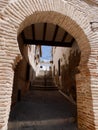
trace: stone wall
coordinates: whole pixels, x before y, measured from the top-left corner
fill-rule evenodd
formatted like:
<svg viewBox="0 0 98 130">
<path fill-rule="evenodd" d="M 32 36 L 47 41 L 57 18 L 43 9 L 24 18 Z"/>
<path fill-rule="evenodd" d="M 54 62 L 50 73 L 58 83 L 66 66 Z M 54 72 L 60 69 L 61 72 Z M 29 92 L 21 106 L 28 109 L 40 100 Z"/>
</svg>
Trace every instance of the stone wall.
<svg viewBox="0 0 98 130">
<path fill-rule="evenodd" d="M 6 130 L 7 128 L 7 124 L 10 110 L 12 91 L 14 72 L 13 70 L 17 63 L 19 62 L 21 55 L 18 44 L 17 39 L 17 37 L 21 32 L 24 28 L 34 23 L 40 23 L 38 22 L 45 23 L 51 23 L 56 24 L 64 29 L 75 38 L 79 47 L 81 51 L 81 56 L 80 63 L 78 68 L 80 72 L 76 77 L 77 99 L 78 122 L 78 126 L 80 130 L 98 130 L 98 93 L 97 89 L 98 83 L 98 29 L 94 30 L 92 30 L 92 26 L 91 26 L 90 22 L 96 22 L 98 18 L 98 6 L 95 4 L 89 3 L 85 1 L 87 0 L 80 1 L 82 0 L 43 0 L 45 1 L 39 0 L 15 0 L 15 3 L 13 0 L 10 4 L 3 6 L 3 7 L 0 12 L 0 130 Z M 0 5 L 3 1 L 4 0 L 0 0 Z M 98 23 L 97 26 L 95 27 L 98 27 Z"/>
<path fill-rule="evenodd" d="M 18 40 L 19 44 L 19 48 L 23 57 L 18 63 L 15 67 L 14 72 L 14 78 L 13 85 L 12 100 L 12 106 L 15 105 L 16 101 L 17 103 L 19 99 L 20 101 L 23 95 L 24 96 L 29 90 L 30 84 L 33 79 L 34 81 L 35 76 L 35 72 L 34 70 L 36 67 L 35 68 L 34 57 L 34 47 L 32 46 L 26 46 L 23 44 L 23 40 L 21 38 L 19 34 Z M 33 68 L 34 66 L 34 69 Z"/>
<path fill-rule="evenodd" d="M 14 76 L 13 88 L 12 97 L 12 106 L 16 104 L 15 103 L 19 101 L 20 99 L 21 101 L 21 99 L 29 90 L 30 85 L 31 81 L 32 79 L 33 81 L 34 74 L 35 74 L 32 68 L 25 60 L 26 59 L 22 59 L 18 64 L 15 69 Z"/>
<path fill-rule="evenodd" d="M 79 71 L 77 68 L 79 65 L 80 60 L 81 56 L 81 53 L 78 46 L 76 42 L 75 41 L 72 47 L 73 48 L 61 48 L 61 47 L 53 49 L 54 51 L 55 49 L 53 56 L 53 70 L 55 67 L 55 75 L 53 74 L 55 84 L 59 87 L 59 89 L 65 93 L 70 99 L 75 101 L 76 103 L 76 74 L 80 72 Z M 60 75 L 57 73 L 59 72 L 58 67 L 58 62 L 60 59 Z M 54 74 L 54 69 L 53 72 Z"/>
</svg>

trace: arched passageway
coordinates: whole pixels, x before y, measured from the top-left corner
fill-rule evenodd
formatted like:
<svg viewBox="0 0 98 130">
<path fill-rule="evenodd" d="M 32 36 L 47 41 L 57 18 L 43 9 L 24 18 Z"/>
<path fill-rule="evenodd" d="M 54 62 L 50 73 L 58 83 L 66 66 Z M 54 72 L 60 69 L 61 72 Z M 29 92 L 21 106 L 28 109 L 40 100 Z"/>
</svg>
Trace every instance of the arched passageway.
<svg viewBox="0 0 98 130">
<path fill-rule="evenodd" d="M 22 54 L 25 59 L 28 59 L 25 57 L 29 57 L 29 63 L 34 69 L 34 62 L 36 62 L 36 58 L 41 56 L 38 53 L 37 56 L 34 56 L 35 51 L 34 49 L 30 49 L 28 54 L 26 53 L 26 49 L 24 48 L 33 48 L 35 47 L 29 45 L 34 45 L 38 46 L 43 45 L 48 46 L 52 46 L 53 48 L 52 47 L 53 64 L 52 71 L 56 71 L 55 72 L 55 74 L 53 74 L 54 80 L 57 86 L 58 85 L 62 87 L 58 89 L 64 90 L 67 95 L 70 95 L 69 92 L 72 93 L 72 98 L 73 96 L 75 100 L 76 98 L 76 75 L 79 71 L 77 67 L 79 66 L 80 59 L 81 55 L 81 52 L 75 39 L 67 32 L 63 29 L 57 25 L 56 25 L 49 23 L 35 23 L 37 24 L 33 24 L 25 28 L 21 33 L 18 38 L 18 40 L 20 48 Z M 59 59 L 61 63 L 60 64 L 61 72 L 58 73 L 58 63 Z M 37 70 L 35 70 L 36 72 L 37 74 Z M 54 69 L 53 67 L 55 67 L 55 70 Z M 66 78 L 66 83 L 65 81 Z M 65 85 L 65 89 L 64 87 Z M 74 92 L 75 90 L 75 94 Z M 30 54 L 31 53 L 33 54 Z M 32 56 L 29 56 L 30 55 Z"/>
<path fill-rule="evenodd" d="M 9 130 L 12 129 L 21 129 L 25 128 L 30 129 L 28 128 L 34 129 L 32 128 L 39 129 L 51 129 L 66 129 L 66 128 L 70 130 L 73 129 L 77 129 L 77 124 L 75 120 L 77 118 L 76 109 L 76 105 L 74 105 L 70 103 L 62 96 L 61 96 L 57 90 L 59 89 L 62 94 L 61 90 L 67 94 L 68 98 L 72 97 L 73 101 L 76 102 L 76 82 L 75 77 L 76 73 L 75 68 L 79 65 L 80 57 L 80 51 L 74 38 L 67 32 L 63 29 L 56 25 L 54 25 L 50 23 L 36 23 L 25 28 L 19 36 L 18 39 L 20 50 L 22 54 L 24 59 L 20 61 L 16 67 L 15 72 L 14 86 L 13 91 L 12 104 L 14 105 L 15 100 L 19 102 L 19 103 L 16 104 L 14 110 L 12 108 L 9 124 Z M 46 73 L 46 71 L 40 71 L 39 76 L 35 80 L 31 79 L 30 74 L 26 74 L 29 70 L 29 69 L 26 64 L 26 60 L 34 69 L 34 62 L 36 62 L 35 55 L 38 57 L 41 55 L 37 54 L 37 56 L 35 50 L 34 51 L 34 46 L 29 46 L 33 44 L 39 46 L 39 44 L 54 46 L 53 50 L 53 55 L 57 55 L 58 54 L 54 54 L 54 50 L 57 46 L 57 50 L 59 55 L 57 57 L 53 56 L 53 62 L 55 66 L 58 66 L 58 62 L 57 64 L 58 58 L 62 59 L 64 63 L 60 65 L 61 71 L 59 75 L 58 76 L 58 72 L 54 74 L 51 78 L 51 73 Z M 28 91 L 28 85 L 31 81 L 31 84 L 29 94 Z M 56 84 L 52 83 L 52 77 L 53 76 L 55 83 Z M 22 94 L 22 97 L 24 92 L 25 96 L 25 97 L 20 98 Z M 36 122 L 40 122 L 40 125 L 36 124 Z M 46 125 L 42 122 L 47 122 Z M 20 103 L 20 99 L 23 99 Z M 31 122 L 31 125 L 27 124 Z M 60 50 L 62 51 L 60 53 L 59 50 Z M 35 54 L 34 56 L 33 54 L 34 52 Z M 28 77 L 28 81 L 27 79 L 26 77 Z M 57 86 L 59 87 L 55 87 L 55 85 Z M 36 69 L 35 72 L 37 73 Z M 62 83 L 62 85 L 59 84 Z M 50 122 L 53 121 L 53 123 Z M 34 111 L 37 110 L 36 112 Z M 57 124 L 55 123 L 58 122 Z"/>
<path fill-rule="evenodd" d="M 26 1 L 20 0 L 13 3 L 6 7 L 3 13 L 0 29 L 1 35 L 1 54 L 0 52 L 1 60 L 0 67 L 1 75 L 0 82 L 1 87 L 0 91 L 2 94 L 0 102 L 0 109 L 1 107 L 0 115 L 0 119 L 1 121 L 0 126 L 1 130 L 3 130 L 7 129 L 7 124 L 9 115 L 11 100 L 12 91 L 13 77 L 14 72 L 13 70 L 15 66 L 18 62 L 20 60 L 21 56 L 17 42 L 17 37 L 21 32 L 24 28 L 32 24 L 42 22 L 52 23 L 57 25 L 61 27 L 73 36 L 77 42 L 78 45 L 81 51 L 81 58 L 80 62 L 79 67 L 78 67 L 81 73 L 78 74 L 76 78 L 77 94 L 77 101 L 78 121 L 78 125 L 81 130 L 87 129 L 87 130 L 91 129 L 92 130 L 97 129 L 97 124 L 98 120 L 96 119 L 97 115 L 97 113 L 96 100 L 94 97 L 96 97 L 96 90 L 94 89 L 94 85 L 96 88 L 97 80 L 96 78 L 98 73 L 96 73 L 98 61 L 97 56 L 96 57 L 97 52 L 96 48 L 98 48 L 97 42 L 97 33 L 92 32 L 91 28 L 90 27 L 90 23 L 88 17 L 85 18 L 86 13 L 84 14 L 80 11 L 78 10 L 76 6 L 74 6 L 67 2 L 62 0 L 52 1 L 52 0 L 44 2 L 42 1 Z M 6 63 L 5 65 L 5 61 L 6 59 Z M 3 81 L 2 79 L 3 76 Z"/>
</svg>

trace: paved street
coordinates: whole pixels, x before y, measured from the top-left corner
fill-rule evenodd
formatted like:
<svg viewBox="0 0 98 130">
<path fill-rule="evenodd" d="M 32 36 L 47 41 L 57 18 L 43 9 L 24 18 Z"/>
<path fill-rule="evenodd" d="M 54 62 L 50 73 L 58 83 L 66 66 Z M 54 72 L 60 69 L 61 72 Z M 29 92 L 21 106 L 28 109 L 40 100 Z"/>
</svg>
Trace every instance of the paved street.
<svg viewBox="0 0 98 130">
<path fill-rule="evenodd" d="M 22 101 L 16 104 L 16 105 L 11 112 L 10 116 L 9 125 L 8 123 L 9 129 L 7 130 L 77 130 L 77 126 L 75 122 L 76 110 L 76 106 L 72 105 L 74 104 L 69 103 L 69 101 L 65 99 L 65 97 L 61 95 L 58 91 L 30 91 L 22 100 Z"/>
</svg>

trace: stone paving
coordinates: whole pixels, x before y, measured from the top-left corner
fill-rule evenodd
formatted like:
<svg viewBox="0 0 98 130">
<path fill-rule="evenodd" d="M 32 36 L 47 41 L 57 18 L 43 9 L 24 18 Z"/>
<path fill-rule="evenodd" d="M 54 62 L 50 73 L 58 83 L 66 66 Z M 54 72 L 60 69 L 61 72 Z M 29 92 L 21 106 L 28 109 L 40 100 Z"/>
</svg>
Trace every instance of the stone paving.
<svg viewBox="0 0 98 130">
<path fill-rule="evenodd" d="M 13 109 L 10 114 L 10 117 L 8 125 L 8 130 L 77 130 L 77 124 L 75 120 L 76 114 L 76 106 L 72 104 L 64 97 L 57 91 L 31 91 L 18 103 L 17 103 Z"/>
</svg>

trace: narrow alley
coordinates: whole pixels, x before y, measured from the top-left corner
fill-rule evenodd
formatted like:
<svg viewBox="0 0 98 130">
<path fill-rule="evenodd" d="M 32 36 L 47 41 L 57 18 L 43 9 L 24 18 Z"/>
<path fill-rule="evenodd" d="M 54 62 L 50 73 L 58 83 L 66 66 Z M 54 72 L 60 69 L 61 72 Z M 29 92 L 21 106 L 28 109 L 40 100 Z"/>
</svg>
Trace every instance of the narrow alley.
<svg viewBox="0 0 98 130">
<path fill-rule="evenodd" d="M 76 115 L 76 106 L 71 103 L 58 91 L 57 87 L 55 87 L 50 76 L 46 77 L 47 79 L 47 81 L 46 82 L 43 74 L 43 76 L 37 77 L 34 83 L 31 85 L 30 90 L 22 99 L 20 102 L 16 103 L 15 107 L 12 110 L 10 114 L 9 124 L 8 125 L 9 129 L 7 130 L 77 130 Z"/>
<path fill-rule="evenodd" d="M 80 51 L 78 46 L 74 38 L 63 29 L 58 26 L 59 25 L 55 25 L 48 23 L 38 23 L 31 26 L 30 26 L 24 29 L 20 35 L 19 34 L 18 40 L 20 44 L 20 49 L 24 57 L 17 65 L 15 69 L 15 70 L 12 99 L 12 108 L 10 113 L 8 126 L 8 130 L 77 130 L 77 100 L 76 102 L 77 97 L 76 92 L 76 75 L 77 71 L 76 67 L 78 66 L 80 59 Z M 37 32 L 39 28 L 43 28 L 39 32 L 43 35 L 43 39 L 45 39 L 45 33 L 49 36 L 50 32 L 52 33 L 52 37 L 46 40 L 42 41 L 39 40 L 42 36 L 39 39 L 38 35 L 36 35 L 37 43 L 38 41 L 39 45 L 24 45 L 25 43 L 23 39 L 29 38 L 28 29 L 29 28 L 30 30 L 33 26 L 33 30 L 29 32 L 30 33 L 35 32 L 33 31 Z M 64 48 L 62 44 L 61 46 L 61 39 L 64 41 L 66 40 L 66 44 L 68 43 L 68 47 L 64 42 Z M 49 41 L 49 45 L 47 49 L 40 44 L 44 43 L 47 47 Z M 76 105 L 74 105 L 68 100 L 73 100 Z M 31 37 L 31 41 L 36 39 Z M 57 35 L 58 31 L 61 35 Z M 58 42 L 55 38 L 59 38 Z M 52 44 L 53 40 L 54 41 L 56 42 Z M 66 95 L 67 99 L 63 96 Z M 71 48 L 71 47 L 73 43 L 73 48 Z M 47 32 L 45 31 L 46 29 L 47 27 Z M 51 43 L 51 38 L 53 39 Z M 32 43 L 34 44 L 34 40 Z M 51 46 L 50 50 L 49 46 Z M 30 44 L 30 39 L 29 42 Z M 64 95 L 61 94 L 63 93 Z"/>
</svg>

